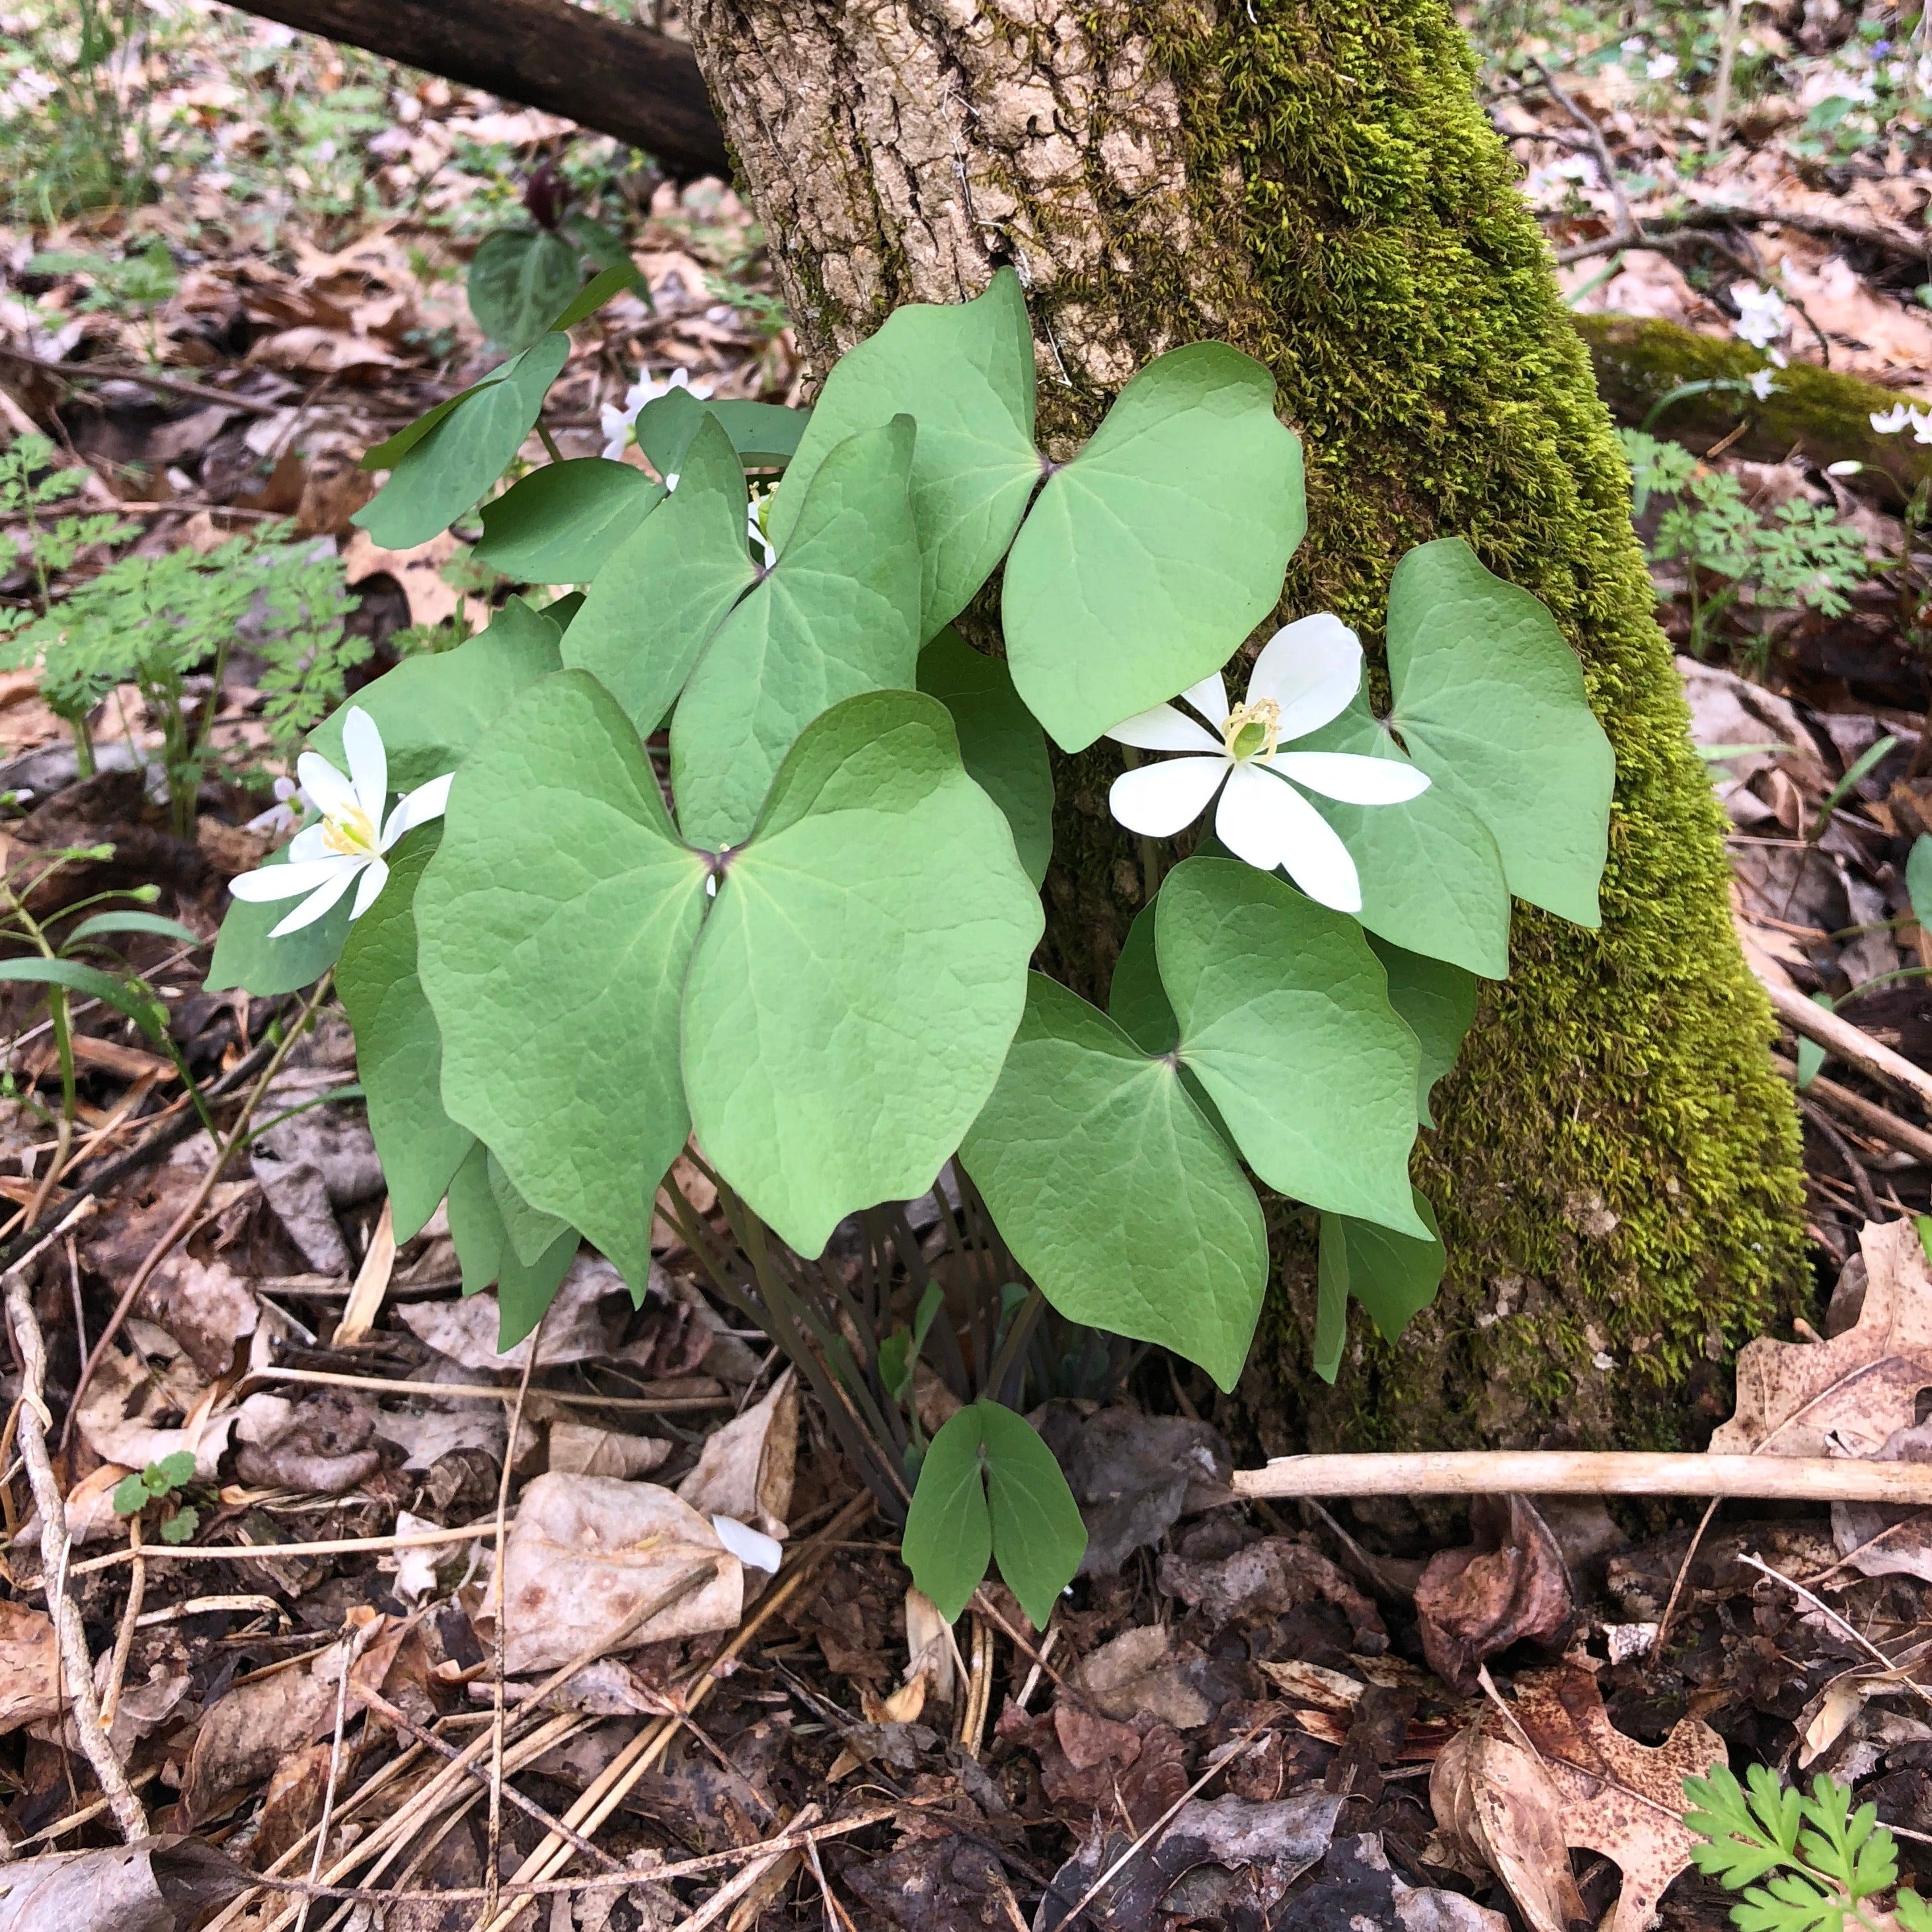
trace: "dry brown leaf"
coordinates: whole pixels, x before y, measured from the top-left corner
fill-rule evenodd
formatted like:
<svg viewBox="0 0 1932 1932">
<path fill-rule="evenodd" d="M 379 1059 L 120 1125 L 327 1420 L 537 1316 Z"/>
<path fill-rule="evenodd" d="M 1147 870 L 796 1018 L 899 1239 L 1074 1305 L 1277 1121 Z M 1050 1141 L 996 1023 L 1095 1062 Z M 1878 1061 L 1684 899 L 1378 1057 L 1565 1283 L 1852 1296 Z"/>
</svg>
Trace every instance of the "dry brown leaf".
<svg viewBox="0 0 1932 1932">
<path fill-rule="evenodd" d="M 1568 1932 L 1588 1917 L 1570 1867 L 1562 1816 L 1563 1798 L 1550 1772 L 1539 1760 L 1509 1737 L 1490 1735 L 1480 1716 L 1442 1752 L 1432 1772 L 1429 1792 L 1438 1826 L 1455 1842 L 1484 1862 L 1502 1880 L 1534 1932 Z"/>
<path fill-rule="evenodd" d="M 0 1867 L 0 1932 L 172 1932 L 224 1904 L 246 1888 L 247 1874 L 210 1846 L 172 1835 L 148 1838 L 136 1844 L 37 1857 Z"/>
<path fill-rule="evenodd" d="M 601 1257 L 580 1253 L 567 1271 L 538 1336 L 538 1364 L 548 1366 L 609 1355 L 629 1311 L 629 1292 L 616 1268 Z M 432 1348 L 468 1370 L 512 1374 L 520 1371 L 532 1344 L 528 1336 L 502 1354 L 496 1351 L 500 1312 L 494 1292 L 485 1292 L 458 1300 L 404 1304 L 398 1311 L 404 1324 Z"/>
<path fill-rule="evenodd" d="M 798 1436 L 799 1406 L 795 1377 L 788 1368 L 763 1401 L 715 1432 L 706 1442 L 698 1464 L 677 1486 L 680 1498 L 706 1516 L 723 1515 L 749 1525 L 780 1540 L 789 1534 L 785 1520 L 790 1507 Z"/>
<path fill-rule="evenodd" d="M 1465 1694 L 1474 1690 L 1481 1661 L 1523 1640 L 1551 1644 L 1570 1622 L 1574 1602 L 1567 1565 L 1554 1537 L 1527 1497 L 1478 1498 L 1472 1506 L 1472 1546 L 1439 1552 L 1430 1560 L 1417 1586 L 1414 1598 L 1424 1655 L 1436 1672 Z"/>
<path fill-rule="evenodd" d="M 184 1824 L 191 1826 L 215 1815 L 230 1800 L 272 1777 L 287 1756 L 301 1753 L 332 1730 L 338 1690 L 311 1668 L 294 1667 L 232 1688 L 205 1713 L 195 1736 L 182 1785 L 178 1814 Z"/>
<path fill-rule="evenodd" d="M 76 1414 L 76 1424 L 88 1448 L 103 1460 L 136 1470 L 183 1450 L 194 1454 L 196 1477 L 205 1481 L 216 1480 L 218 1462 L 237 1417 L 234 1408 L 216 1413 L 220 1390 L 214 1384 L 200 1391 L 178 1427 L 158 1426 L 152 1419 L 172 1406 L 172 1392 L 152 1376 L 140 1358 L 110 1351 L 102 1358 Z"/>
<path fill-rule="evenodd" d="M 1864 1227 L 1860 1239 L 1868 1279 L 1864 1301 L 1856 1325 L 1835 1337 L 1818 1342 L 1784 1342 L 1766 1338 L 1747 1343 L 1738 1356 L 1736 1413 L 1713 1433 L 1709 1446 L 1712 1454 L 1766 1454 L 1814 1457 L 1838 1454 L 1870 1458 L 1880 1454 L 1894 1432 L 1913 1426 L 1918 1390 L 1932 1384 L 1932 1277 L 1915 1222 L 1909 1218 Z"/>
<path fill-rule="evenodd" d="M 628 1480 L 651 1473 L 668 1459 L 673 1445 L 668 1438 L 645 1437 L 560 1420 L 551 1422 L 548 1431 L 548 1466 L 552 1472 L 592 1475 Z"/>
<path fill-rule="evenodd" d="M 56 1714 L 61 1702 L 58 1646 L 53 1625 L 46 1615 L 14 1602 L 0 1600 L 0 1735 Z"/>
<path fill-rule="evenodd" d="M 387 550 L 374 544 L 365 531 L 357 529 L 342 552 L 345 582 L 352 588 L 378 574 L 391 576 L 400 587 L 406 599 L 412 624 L 438 625 L 464 610 L 473 629 L 488 620 L 488 611 L 476 598 L 469 598 L 443 578 L 442 571 L 462 547 L 458 538 L 446 532 L 422 544 L 399 550 Z"/>
</svg>

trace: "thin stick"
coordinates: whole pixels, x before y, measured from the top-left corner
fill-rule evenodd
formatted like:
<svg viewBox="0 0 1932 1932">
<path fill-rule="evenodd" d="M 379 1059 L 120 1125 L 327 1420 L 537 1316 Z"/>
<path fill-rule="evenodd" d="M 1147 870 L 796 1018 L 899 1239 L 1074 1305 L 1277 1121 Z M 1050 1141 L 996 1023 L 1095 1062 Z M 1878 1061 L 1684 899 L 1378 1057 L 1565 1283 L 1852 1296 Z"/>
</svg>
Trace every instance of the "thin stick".
<svg viewBox="0 0 1932 1932">
<path fill-rule="evenodd" d="M 1719 156 L 1728 118 L 1734 60 L 1740 36 L 1744 0 L 1730 0 L 1720 33 L 1718 64 L 1712 92 L 1706 142 L 1706 154 L 1714 160 Z"/>
<path fill-rule="evenodd" d="M 128 1598 L 118 1633 L 111 1661 L 109 1680 L 102 1706 L 102 1726 L 110 1737 L 136 1631 L 139 1625 L 145 1591 L 146 1567 L 141 1556 L 140 1512 L 137 1510 L 128 1518 L 128 1544 L 131 1568 Z"/>
<path fill-rule="evenodd" d="M 212 1545 L 142 1545 L 142 1560 L 194 1561 L 276 1560 L 290 1557 L 349 1554 L 439 1546 L 486 1537 L 491 1533 L 494 1524 L 486 1522 L 458 1528 L 402 1533 L 374 1538 L 346 1538 L 296 1544 Z M 130 1552 L 126 1547 L 70 1566 L 75 1576 L 115 1567 L 130 1559 Z"/>
<path fill-rule="evenodd" d="M 1805 1090 L 1806 1094 L 1858 1127 L 1929 1166 L 1932 1166 L 1932 1134 L 1851 1090 L 1822 1077 L 1814 1078 Z M 1779 1055 L 1773 1055 L 1773 1064 L 1785 1078 L 1796 1081 L 1797 1069 L 1792 1062 Z"/>
<path fill-rule="evenodd" d="M 1781 985 L 1760 972 L 1758 976 L 1774 1012 L 1798 1034 L 1824 1046 L 1840 1059 L 1888 1084 L 1904 1090 L 1932 1110 L 1932 1076 L 1836 1013 L 1820 1006 L 1789 985 Z"/>
<path fill-rule="evenodd" d="M 316 1840 L 309 1877 L 313 1883 L 320 1879 L 334 1808 L 340 1776 L 350 1684 L 353 1668 L 371 1639 L 382 1627 L 382 1619 L 372 1616 L 353 1632 L 343 1659 L 334 1712 L 331 1751 L 322 1810 L 316 1829 Z M 306 1932 L 310 1900 L 304 1898 L 296 1924 L 296 1932 Z"/>
<path fill-rule="evenodd" d="M 518 1391 L 512 1384 L 442 1384 L 338 1372 L 271 1367 L 249 1372 L 238 1385 L 238 1392 L 262 1383 L 282 1382 L 367 1389 L 383 1394 L 419 1394 L 454 1398 L 514 1402 Z M 734 1399 L 728 1395 L 652 1398 L 620 1398 L 596 1394 L 576 1394 L 541 1389 L 538 1392 L 544 1401 L 562 1406 L 646 1413 L 678 1413 L 733 1406 Z"/>
<path fill-rule="evenodd" d="M 1802 1094 L 1797 1096 L 1798 1106 L 1803 1117 L 1817 1130 L 1837 1156 L 1855 1188 L 1865 1220 L 1875 1222 L 1886 1218 L 1868 1172 L 1848 1141 L 1825 1110 Z"/>
<path fill-rule="evenodd" d="M 752 1890 L 780 1859 L 792 1854 L 766 1851 L 745 1868 L 737 1876 L 718 1888 L 704 1905 L 680 1922 L 675 1932 L 699 1932 L 729 1911 L 740 1900 Z M 808 1828 L 818 1822 L 822 1813 L 817 1803 L 808 1803 L 801 1809 L 793 1822 L 793 1828 Z"/>
<path fill-rule="evenodd" d="M 1826 1618 L 1889 1673 L 1898 1673 L 1901 1667 L 1896 1660 L 1886 1656 L 1846 1619 L 1810 1590 L 1767 1564 L 1754 1554 L 1741 1553 L 1738 1560 L 1786 1587 Z M 1906 1676 L 1902 1681 L 1931 1702 L 1932 1693 Z"/>
<path fill-rule="evenodd" d="M 1690 1568 L 1704 1535 L 1723 1498 L 1714 1496 L 1708 1504 L 1691 1539 L 1673 1582 L 1672 1588 L 1650 1648 L 1650 1655 L 1653 1662 L 1661 1658 L 1671 1624 Z"/>
<path fill-rule="evenodd" d="M 1916 1506 L 1932 1505 L 1932 1466 L 1843 1459 L 1637 1452 L 1468 1451 L 1295 1456 L 1275 1459 L 1261 1469 L 1235 1472 L 1232 1483 L 1236 1494 L 1264 1498 L 1394 1495 L 1569 1494 L 1726 1496 L 1820 1502 L 1874 1502 Z"/>
<path fill-rule="evenodd" d="M 23 1370 L 18 1432 L 20 1448 L 41 1520 L 40 1544 L 44 1573 L 57 1580 L 49 1596 L 62 1673 L 76 1732 L 124 1840 L 130 1844 L 148 1835 L 148 1821 L 104 1730 L 92 1682 L 92 1665 L 79 1609 L 68 1592 L 64 1573 L 70 1545 L 62 1496 L 54 1477 L 46 1445 L 49 1420 L 44 1400 L 46 1364 L 45 1343 L 32 1310 L 23 1263 L 7 1271 L 4 1297 Z M 78 1204 L 69 1221 L 78 1220 L 83 1204 Z"/>
<path fill-rule="evenodd" d="M 161 394 L 262 417 L 278 416 L 295 406 L 286 404 L 272 404 L 128 368 L 69 365 L 51 362 L 12 348 L 0 346 L 0 356 L 54 376 L 71 385 L 81 382 L 119 380 Z"/>
</svg>

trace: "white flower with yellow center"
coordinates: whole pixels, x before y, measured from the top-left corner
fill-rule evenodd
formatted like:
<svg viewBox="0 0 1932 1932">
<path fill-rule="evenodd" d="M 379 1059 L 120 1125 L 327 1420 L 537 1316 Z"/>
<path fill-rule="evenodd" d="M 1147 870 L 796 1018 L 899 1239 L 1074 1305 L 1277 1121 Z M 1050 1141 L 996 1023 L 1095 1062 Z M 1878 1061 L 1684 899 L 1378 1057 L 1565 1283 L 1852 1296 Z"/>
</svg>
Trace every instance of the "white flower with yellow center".
<svg viewBox="0 0 1932 1932">
<path fill-rule="evenodd" d="M 299 786 L 322 815 L 319 822 L 302 830 L 289 844 L 287 863 L 244 873 L 231 882 L 231 893 L 247 902 L 271 902 L 299 897 L 303 902 L 271 930 L 272 939 L 294 932 L 323 917 L 359 879 L 350 917 L 358 918 L 375 902 L 387 882 L 388 870 L 384 855 L 410 829 L 442 815 L 453 775 L 445 775 L 405 795 L 384 820 L 388 788 L 386 753 L 376 722 L 359 707 L 350 707 L 344 718 L 342 740 L 351 776 L 346 777 L 320 754 L 305 752 L 297 761 Z"/>
<path fill-rule="evenodd" d="M 1113 783 L 1108 801 L 1114 818 L 1129 830 L 1148 836 L 1172 837 L 1199 817 L 1219 793 L 1214 828 L 1221 842 L 1243 861 L 1267 872 L 1283 867 L 1300 890 L 1330 908 L 1354 914 L 1362 904 L 1358 872 L 1343 842 L 1297 787 L 1347 804 L 1373 805 L 1403 802 L 1428 788 L 1429 777 L 1406 762 L 1346 753 L 1288 751 L 1282 748 L 1330 723 L 1348 706 L 1360 683 L 1364 658 L 1358 635 L 1330 614 L 1304 618 L 1276 632 L 1256 658 L 1244 702 L 1230 710 L 1222 677 L 1217 673 L 1180 694 L 1204 724 L 1166 703 L 1116 724 L 1106 735 L 1126 746 L 1186 754 L 1125 772 Z"/>
</svg>

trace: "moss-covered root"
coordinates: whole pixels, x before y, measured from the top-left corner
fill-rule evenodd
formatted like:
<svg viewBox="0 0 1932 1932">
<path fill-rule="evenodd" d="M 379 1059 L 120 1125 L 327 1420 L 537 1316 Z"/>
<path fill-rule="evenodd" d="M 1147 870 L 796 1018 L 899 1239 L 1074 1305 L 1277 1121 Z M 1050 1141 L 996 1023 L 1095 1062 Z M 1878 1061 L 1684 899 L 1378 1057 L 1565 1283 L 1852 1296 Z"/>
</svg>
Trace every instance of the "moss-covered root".
<svg viewBox="0 0 1932 1932">
<path fill-rule="evenodd" d="M 1440 0 L 1258 0 L 1163 36 L 1160 58 L 1184 89 L 1191 176 L 1202 219 L 1247 278 L 1222 306 L 1231 338 L 1270 364 L 1309 446 L 1310 531 L 1288 586 L 1292 608 L 1330 608 L 1372 634 L 1396 558 L 1415 541 L 1460 532 L 1492 568 L 1545 598 L 1582 658 L 1593 701 L 1616 746 L 1619 774 L 1600 934 L 1520 908 L 1512 978 L 1490 995 L 1417 1169 L 1438 1208 L 1453 1259 L 1438 1303 L 1393 1348 L 1370 1336 L 1358 1310 L 1340 1385 L 1328 1392 L 1309 1376 L 1312 1250 L 1297 1241 L 1247 1381 L 1270 1446 L 1533 1442 L 1554 1429 L 1582 1441 L 1673 1442 L 1692 1424 L 1695 1388 L 1721 1348 L 1758 1328 L 1797 1294 L 1804 1271 L 1795 1114 L 1766 1052 L 1771 1022 L 1730 932 L 1721 830 L 1629 523 L 1625 470 L 1510 160 L 1474 100 L 1468 50 Z"/>
</svg>

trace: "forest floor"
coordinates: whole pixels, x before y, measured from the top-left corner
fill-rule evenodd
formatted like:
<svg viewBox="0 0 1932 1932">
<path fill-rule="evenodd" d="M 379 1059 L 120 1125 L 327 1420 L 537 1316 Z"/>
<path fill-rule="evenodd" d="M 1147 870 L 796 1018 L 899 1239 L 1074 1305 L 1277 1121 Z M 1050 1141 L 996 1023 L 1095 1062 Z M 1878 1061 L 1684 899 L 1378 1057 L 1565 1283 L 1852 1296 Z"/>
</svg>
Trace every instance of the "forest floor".
<svg viewBox="0 0 1932 1932">
<path fill-rule="evenodd" d="M 56 1228 L 14 1307 L 0 1492 L 0 1926 L 578 1932 L 790 1922 L 927 1931 L 1088 1924 L 1550 1932 L 1582 1922 L 1718 1925 L 1730 1897 L 1686 1866 L 1681 1778 L 1723 1759 L 1840 1779 L 1898 1832 L 1906 1870 L 1932 1874 L 1931 1539 L 1920 1518 L 1868 1508 L 1489 1504 L 1230 1505 L 1228 1444 L 1162 1376 L 1056 1418 L 1093 1542 L 1087 1571 L 1042 1632 L 993 1586 L 952 1637 L 935 1624 L 810 1403 L 712 1306 L 668 1226 L 641 1309 L 602 1264 L 579 1262 L 530 1359 L 496 1353 L 493 1298 L 464 1299 L 442 1223 L 398 1247 L 339 1014 L 200 988 L 206 952 L 155 932 L 116 942 L 168 1006 L 178 1066 L 106 1004 L 81 1003 L 74 1140 L 60 1142 L 57 1055 L 34 988 L 9 989 L 0 1132 L 0 1239 Z M 370 490 L 360 454 L 496 360 L 466 308 L 463 277 L 480 238 L 524 220 L 526 186 L 620 233 L 645 282 L 580 330 L 548 422 L 565 454 L 595 454 L 630 384 L 679 368 L 721 396 L 805 400 L 755 224 L 723 184 L 680 184 L 569 124 L 197 2 L 150 14 L 132 47 L 94 59 L 20 0 L 0 20 L 0 620 L 75 595 L 110 568 L 202 556 L 267 531 L 331 573 L 346 602 L 351 685 L 469 634 L 506 588 L 456 539 L 382 552 L 348 520 Z M 1577 308 L 1663 319 L 1932 400 L 1932 64 L 1831 0 L 1754 12 L 1732 57 L 1732 107 L 1711 138 L 1722 14 L 1474 16 L 1486 99 L 1520 156 Z M 1669 412 L 1630 429 L 1660 602 L 1732 831 L 1738 912 L 1756 964 L 1932 1070 L 1932 620 L 1924 506 L 1816 452 L 1778 463 L 1671 445 Z M 1932 1210 L 1932 1109 L 1786 1037 L 1803 1106 L 1821 1340 L 1760 1342 L 1762 1395 L 1730 1446 L 1922 1458 L 1917 1390 L 1932 1383 L 1932 1281 L 1913 1217 Z M 16 888 L 64 850 L 107 845 L 26 894 L 44 920 L 87 892 L 155 886 L 155 912 L 212 935 L 231 878 L 270 850 L 278 662 L 246 626 L 219 689 L 188 681 L 222 757 L 184 838 L 143 783 L 166 722 L 123 675 L 94 710 L 92 778 L 32 668 L 0 674 L 0 854 Z M 677 1582 L 706 1559 L 652 1516 L 668 1494 L 784 1533 L 783 1565 L 736 1598 Z M 613 1477 L 643 1514 L 617 1530 L 632 1605 L 662 1604 L 645 1646 L 590 1586 L 585 1509 Z M 50 1618 L 34 1474 L 61 1495 L 76 1629 Z M 108 1717 L 90 1740 L 58 1674 L 79 1645 Z M 88 1851 L 63 1902 L 26 1898 L 46 1853 Z M 37 503 L 14 452 L 38 435 L 68 494 Z M 133 1807 L 157 1837 L 132 1865 L 106 1857 Z M 1527 1798 L 1498 1766 L 1514 1739 L 1548 1773 Z M 104 1736 L 114 1765 L 104 1798 L 84 1746 Z M 218 1138 L 191 1112 L 183 1069 L 206 1094 Z"/>
</svg>

